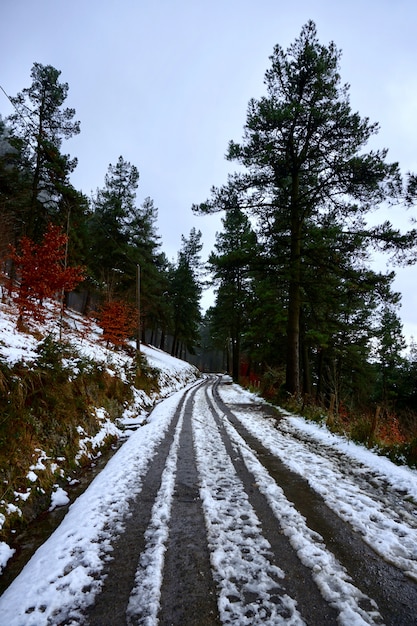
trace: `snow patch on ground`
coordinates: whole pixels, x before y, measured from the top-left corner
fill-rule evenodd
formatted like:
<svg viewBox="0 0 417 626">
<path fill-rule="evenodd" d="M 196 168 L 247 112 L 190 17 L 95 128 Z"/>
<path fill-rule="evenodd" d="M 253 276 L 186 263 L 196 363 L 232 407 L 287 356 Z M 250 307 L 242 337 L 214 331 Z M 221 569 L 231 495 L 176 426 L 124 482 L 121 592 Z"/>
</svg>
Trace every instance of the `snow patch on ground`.
<svg viewBox="0 0 417 626">
<path fill-rule="evenodd" d="M 142 390 L 132 388 L 134 399 L 130 406 L 126 407 L 117 424 L 111 421 L 103 407 L 96 407 L 95 410 L 100 427 L 96 435 L 90 436 L 80 427 L 80 445 L 76 460 L 80 461 L 83 456 L 92 459 L 100 455 L 100 449 L 106 439 L 110 436 L 126 438 L 132 435 L 138 427 L 144 424 L 149 413 L 156 402 L 171 395 L 198 379 L 199 373 L 195 367 L 157 349 L 141 344 L 141 353 L 145 356 L 149 366 L 158 370 L 160 392 L 148 395 Z M 71 310 L 67 310 L 63 320 L 65 330 L 63 334 L 64 341 L 68 343 L 82 356 L 90 359 L 103 366 L 113 377 L 116 373 L 122 380 L 126 379 L 126 370 L 132 366 L 132 357 L 125 352 L 108 349 L 101 340 L 102 331 L 96 323 Z M 1 305 L 0 312 L 0 359 L 11 367 L 18 362 L 22 362 L 29 366 L 39 357 L 36 351 L 40 342 L 33 334 L 20 332 L 16 328 L 17 311 L 13 306 Z M 60 334 L 59 314 L 55 305 L 47 302 L 45 306 L 45 320 L 43 324 L 28 322 L 28 326 L 38 333 L 58 341 Z M 48 469 L 58 476 L 63 477 L 59 459 L 49 459 L 44 451 L 38 450 L 39 455 L 27 474 L 27 478 L 33 485 L 37 482 L 39 473 Z M 4 568 L 13 552 L 5 543 L 4 548 L 0 550 L 0 571 Z M 14 494 L 15 502 L 27 499 L 32 491 L 28 488 L 22 492 Z M 67 359 L 66 366 L 76 372 L 76 364 Z M 4 525 L 6 518 L 0 515 L 0 528 Z M 51 502 L 53 508 L 58 505 Z"/>
<path fill-rule="evenodd" d="M 51 503 L 49 511 L 53 511 L 55 508 L 67 505 L 70 502 L 67 492 L 63 489 L 57 485 L 54 485 L 54 490 L 51 496 Z"/>
<path fill-rule="evenodd" d="M 83 609 L 92 604 L 102 585 L 100 574 L 107 559 L 111 559 L 111 543 L 115 535 L 123 533 L 123 519 L 128 512 L 130 500 L 140 493 L 144 474 L 174 415 L 178 401 L 178 394 L 174 394 L 154 409 L 151 420 L 134 433 L 130 437 L 112 458 L 83 494 L 71 505 L 64 520 L 52 535 L 37 551 L 21 573 L 0 598 L 0 614 L 4 623 L 10 626 L 37 626 L 49 623 L 80 623 Z"/>
<path fill-rule="evenodd" d="M 312 488 L 321 495 L 328 506 L 345 521 L 349 523 L 382 558 L 401 569 L 410 577 L 417 581 L 417 509 L 406 500 L 417 503 L 417 472 L 407 467 L 400 467 L 362 447 L 315 424 L 289 414 L 278 422 L 268 420 L 248 410 L 239 410 L 238 405 L 257 401 L 256 396 L 235 386 L 228 387 L 219 386 L 220 394 L 225 403 L 233 404 L 233 411 L 245 428 L 261 442 L 271 453 L 279 458 L 290 470 L 304 477 Z M 371 490 L 370 477 L 377 489 Z M 387 488 L 394 493 L 388 497 Z M 324 451 L 320 452 L 320 446 L 324 446 Z"/>
<path fill-rule="evenodd" d="M 247 626 L 267 623 L 300 625 L 305 624 L 296 608 L 296 602 L 283 592 L 280 582 L 284 576 L 283 571 L 270 563 L 268 556 L 272 547 L 262 535 L 259 519 L 249 502 L 248 497 L 227 453 L 211 413 L 207 411 L 207 405 L 201 391 L 196 398 L 196 408 L 202 419 L 193 419 L 194 437 L 198 469 L 200 474 L 201 484 L 200 493 L 203 504 L 215 581 L 220 589 L 219 610 L 223 623 Z M 252 595 L 254 600 L 250 601 Z"/>
</svg>

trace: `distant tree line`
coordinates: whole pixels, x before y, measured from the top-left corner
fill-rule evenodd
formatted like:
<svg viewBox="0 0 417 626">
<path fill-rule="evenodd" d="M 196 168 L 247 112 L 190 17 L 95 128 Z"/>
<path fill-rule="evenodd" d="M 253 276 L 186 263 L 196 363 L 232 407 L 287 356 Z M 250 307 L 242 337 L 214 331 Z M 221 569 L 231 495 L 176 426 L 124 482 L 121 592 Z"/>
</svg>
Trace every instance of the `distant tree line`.
<svg viewBox="0 0 417 626">
<path fill-rule="evenodd" d="M 0 117 L 0 260 L 3 272 L 19 284 L 19 313 L 39 312 L 36 282 L 43 282 L 42 263 L 24 263 L 23 257 L 37 259 L 53 241 L 45 237 L 52 227 L 55 237 L 64 237 L 67 249 L 58 261 L 68 268 L 84 267 L 83 295 L 84 311 L 102 310 L 108 336 L 118 342 L 117 330 L 109 326 L 109 311 L 117 311 L 123 302 L 136 320 L 139 314 L 131 311 L 140 303 L 140 321 L 142 338 L 147 334 L 151 341 L 167 350 L 167 336 L 171 337 L 170 348 L 175 355 L 185 355 L 187 351 L 193 351 L 198 338 L 201 288 L 199 274 L 201 243 L 201 233 L 194 229 L 183 240 L 177 263 L 170 262 L 161 250 L 157 227 L 158 210 L 149 196 L 139 206 L 137 202 L 138 168 L 120 156 L 115 164 L 110 164 L 104 176 L 104 183 L 91 200 L 72 186 L 70 176 L 77 164 L 77 160 L 62 152 L 62 142 L 80 132 L 80 122 L 75 120 L 75 109 L 65 108 L 69 84 L 60 82 L 60 71 L 51 66 L 34 63 L 31 73 L 32 84 L 10 99 L 15 111 L 4 120 Z M 140 269 L 140 300 L 137 293 L 139 265 Z M 58 286 L 49 272 L 48 284 Z M 125 332 L 133 325 L 123 321 Z M 71 282 L 64 283 L 68 290 L 74 286 Z"/>
</svg>

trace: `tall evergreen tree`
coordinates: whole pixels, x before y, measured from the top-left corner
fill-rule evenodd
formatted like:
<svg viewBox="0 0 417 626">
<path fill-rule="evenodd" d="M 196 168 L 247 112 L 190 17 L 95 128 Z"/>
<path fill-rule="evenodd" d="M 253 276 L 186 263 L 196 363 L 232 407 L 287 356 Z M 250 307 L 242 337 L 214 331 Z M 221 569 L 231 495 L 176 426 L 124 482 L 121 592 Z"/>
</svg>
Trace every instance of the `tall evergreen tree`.
<svg viewBox="0 0 417 626">
<path fill-rule="evenodd" d="M 383 305 L 380 315 L 379 323 L 375 333 L 377 343 L 376 348 L 376 353 L 379 365 L 380 393 L 380 398 L 384 407 L 387 408 L 393 405 L 397 397 L 401 372 L 401 367 L 404 360 L 402 353 L 406 346 L 404 337 L 402 331 L 402 324 L 394 305 Z"/>
<path fill-rule="evenodd" d="M 346 235 L 344 220 L 332 218 L 331 223 L 327 220 L 316 221 L 308 226 L 309 237 L 303 242 L 302 255 L 302 301 L 300 317 L 300 350 L 303 379 L 303 391 L 312 394 L 312 382 L 315 381 L 316 397 L 322 400 L 332 395 L 346 402 L 346 396 L 352 396 L 352 382 L 345 373 L 352 371 L 360 372 L 367 367 L 371 340 L 374 332 L 372 320 L 379 306 L 396 298 L 391 289 L 393 273 L 384 274 L 372 271 L 369 266 L 370 260 L 367 244 L 362 236 Z"/>
<path fill-rule="evenodd" d="M 7 254 L 8 245 L 16 245 L 17 241 L 24 233 L 24 223 L 27 216 L 27 205 L 31 187 L 31 170 L 22 166 L 23 159 L 22 150 L 12 146 L 11 129 L 0 117 L 0 211 L 1 217 L 0 240 L 0 259 L 4 259 Z"/>
<path fill-rule="evenodd" d="M 249 302 L 251 291 L 250 269 L 256 256 L 257 243 L 256 236 L 250 225 L 249 221 L 237 204 L 229 210 L 223 220 L 223 232 L 217 233 L 215 251 L 211 253 L 208 262 L 209 266 L 213 273 L 214 279 L 218 286 L 215 305 L 211 311 L 212 323 L 215 327 L 216 334 L 223 334 L 224 344 L 230 340 L 232 353 L 232 376 L 238 382 L 242 336 L 247 327 L 247 317 L 250 309 Z"/>
<path fill-rule="evenodd" d="M 139 173 L 136 167 L 125 160 L 120 156 L 116 165 L 109 165 L 105 178 L 105 187 L 98 191 L 93 201 L 93 212 L 89 224 L 90 248 L 90 258 L 89 265 L 95 277 L 107 290 L 110 296 L 123 290 L 126 284 L 126 278 L 130 282 L 135 275 L 136 269 L 136 264 L 129 254 L 129 248 L 132 238 L 130 227 L 136 216 L 135 201 L 139 178 Z"/>
<path fill-rule="evenodd" d="M 157 226 L 158 210 L 151 198 L 147 197 L 141 205 L 132 211 L 128 229 L 128 255 L 134 265 L 139 265 L 141 274 L 141 319 L 142 337 L 145 341 L 145 331 L 149 329 L 154 332 L 165 325 L 165 312 L 163 300 L 163 294 L 167 289 L 165 277 L 165 271 L 167 264 L 167 260 L 164 254 L 160 252 L 160 238 L 157 232 Z"/>
<path fill-rule="evenodd" d="M 93 202 L 93 211 L 89 223 L 90 251 L 89 265 L 94 277 L 110 299 L 115 297 L 124 299 L 132 304 L 137 302 L 138 270 L 140 274 L 140 312 L 142 341 L 146 340 L 145 334 L 147 330 L 151 331 L 151 341 L 156 343 L 156 332 L 162 329 L 163 343 L 170 316 L 170 303 L 163 294 L 169 290 L 168 262 L 164 254 L 160 252 L 160 238 L 157 232 L 158 211 L 151 198 L 147 197 L 141 205 L 137 206 L 136 201 L 139 173 L 137 168 L 120 156 L 116 165 L 109 165 L 104 188 L 98 190 Z"/>
<path fill-rule="evenodd" d="M 75 168 L 77 161 L 61 153 L 62 140 L 67 139 L 80 132 L 80 123 L 73 120 L 75 113 L 74 108 L 63 108 L 68 92 L 68 84 L 59 82 L 60 71 L 49 65 L 34 63 L 31 71 L 32 85 L 24 89 L 17 96 L 10 98 L 16 110 L 8 119 L 12 129 L 11 142 L 22 156 L 21 166 L 31 172 L 31 187 L 27 204 L 28 211 L 25 217 L 26 235 L 39 237 L 52 217 L 63 223 L 66 217 L 59 219 L 60 205 L 63 191 L 69 184 L 68 176 Z"/>
<path fill-rule="evenodd" d="M 176 356 L 181 356 L 187 350 L 192 353 L 199 339 L 199 326 L 201 319 L 200 301 L 202 290 L 199 273 L 201 263 L 200 254 L 202 247 L 201 238 L 203 234 L 192 227 L 188 238 L 182 236 L 182 247 L 178 254 L 178 261 L 171 274 L 169 290 L 167 295 L 171 303 L 171 308 L 173 317 L 171 327 L 173 338 L 171 353 Z"/>
<path fill-rule="evenodd" d="M 227 158 L 242 165 L 246 171 L 233 174 L 224 188 L 213 190 L 212 199 L 194 209 L 200 212 L 210 212 L 228 207 L 232 196 L 238 193 L 240 206 L 258 218 L 258 225 L 277 240 L 288 243 L 281 250 L 288 288 L 287 313 L 286 388 L 292 394 L 300 391 L 300 347 L 302 305 L 304 294 L 303 251 L 310 236 L 310 225 L 342 219 L 345 237 L 375 244 L 384 250 L 411 247 L 413 236 L 403 236 L 387 222 L 374 228 L 367 227 L 363 216 L 390 196 L 401 193 L 401 178 L 397 164 L 386 163 L 387 150 L 365 152 L 366 143 L 378 130 L 379 126 L 351 111 L 347 85 L 342 85 L 339 73 L 340 53 L 332 42 L 327 48 L 319 43 L 314 22 L 310 21 L 303 28 L 299 37 L 286 51 L 277 44 L 271 58 L 271 67 L 265 74 L 266 96 L 249 102 L 247 117 L 242 144 L 230 142 Z"/>
</svg>

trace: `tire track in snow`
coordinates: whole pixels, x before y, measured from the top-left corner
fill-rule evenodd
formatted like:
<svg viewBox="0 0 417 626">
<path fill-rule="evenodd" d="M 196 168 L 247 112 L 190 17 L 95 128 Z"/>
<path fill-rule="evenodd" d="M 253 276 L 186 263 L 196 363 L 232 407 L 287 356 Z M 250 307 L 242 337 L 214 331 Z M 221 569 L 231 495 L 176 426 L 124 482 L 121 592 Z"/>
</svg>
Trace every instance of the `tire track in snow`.
<svg viewBox="0 0 417 626">
<path fill-rule="evenodd" d="M 161 485 L 152 508 L 151 519 L 145 534 L 145 547 L 140 556 L 139 565 L 135 577 L 135 583 L 129 601 L 126 613 L 128 626 L 138 625 L 151 626 L 158 624 L 158 614 L 160 606 L 160 596 L 164 563 L 164 558 L 168 536 L 168 527 L 171 511 L 177 465 L 179 440 L 183 422 L 183 411 L 182 409 L 175 431 L 174 438 L 165 465 L 161 480 Z"/>
<path fill-rule="evenodd" d="M 199 626 L 219 624 L 218 620 L 214 586 L 211 575 L 205 528 L 200 501 L 187 501 L 190 496 L 190 485 L 186 484 L 185 497 L 178 498 L 178 493 L 184 493 L 184 481 L 195 480 L 191 487 L 197 489 L 197 474 L 194 461 L 191 434 L 191 414 L 193 407 L 193 399 L 198 390 L 193 389 L 183 407 L 162 476 L 161 485 L 153 506 L 151 519 L 145 535 L 146 545 L 141 555 L 127 611 L 127 626 L 154 626 L 158 624 L 191 625 Z"/>
<path fill-rule="evenodd" d="M 252 473 L 261 493 L 265 496 L 276 518 L 280 523 L 284 533 L 303 564 L 311 570 L 311 575 L 325 600 L 339 612 L 338 623 L 348 626 L 357 622 L 365 624 L 381 624 L 383 620 L 374 603 L 354 585 L 352 580 L 345 569 L 325 546 L 320 535 L 308 527 L 303 517 L 287 499 L 280 488 L 258 460 L 254 452 L 250 451 L 245 441 L 230 424 L 225 423 L 225 428 L 232 441 L 238 446 L 248 470 Z"/>
<path fill-rule="evenodd" d="M 162 479 L 167 460 L 187 396 L 195 390 L 195 386 L 189 389 L 181 396 L 163 440 L 160 444 L 156 453 L 149 465 L 146 473 L 141 480 L 141 486 L 135 499 L 130 506 L 129 512 L 124 521 L 123 528 L 118 538 L 114 543 L 111 555 L 111 559 L 106 565 L 102 574 L 104 581 L 101 592 L 96 598 L 93 606 L 87 610 L 86 615 L 88 626 L 102 626 L 107 623 L 111 615 L 111 626 L 126 626 L 126 611 L 135 582 L 140 554 L 146 550 L 146 540 L 145 535 L 151 522 L 152 510 Z"/>
<path fill-rule="evenodd" d="M 260 521 L 249 501 L 245 488 L 238 475 L 211 413 L 204 392 L 200 389 L 196 395 L 193 425 L 197 465 L 201 483 L 200 490 L 206 522 L 213 574 L 219 590 L 218 602 L 220 617 L 224 624 L 254 626 L 259 624 L 300 626 L 305 623 L 297 609 L 295 601 L 286 592 L 282 584 L 284 573 L 274 562 L 270 543 L 263 536 Z"/>
<path fill-rule="evenodd" d="M 172 624 L 186 626 L 220 626 L 217 604 L 217 596 L 211 569 L 206 530 L 199 489 L 199 478 L 196 465 L 192 431 L 192 415 L 194 408 L 193 398 L 195 394 L 190 394 L 186 404 L 183 416 L 183 424 L 179 444 L 176 477 L 169 527 L 169 535 L 165 557 L 163 582 L 161 592 L 160 610 L 158 617 L 160 624 Z"/>
<path fill-rule="evenodd" d="M 224 415 L 224 404 L 214 396 L 211 389 L 211 403 L 213 411 L 217 414 L 217 421 L 242 459 L 253 482 L 259 490 L 258 508 L 262 507 L 262 498 L 275 518 L 275 533 L 281 532 L 289 539 L 285 549 L 296 552 L 298 564 L 287 562 L 286 567 L 290 585 L 301 564 L 308 571 L 302 587 L 297 589 L 301 612 L 309 624 L 341 624 L 348 626 L 355 624 L 382 624 L 383 620 L 376 607 L 375 603 L 355 585 L 345 569 L 325 546 L 320 535 L 308 527 L 303 517 L 285 496 L 281 488 L 268 473 L 256 457 L 255 453 L 227 420 L 221 419 Z M 312 606 L 312 599 L 305 581 L 314 581 L 315 592 L 322 594 L 317 606 Z M 332 613 L 328 617 L 323 614 L 322 604 Z M 286 553 L 281 549 L 278 553 L 278 559 Z"/>
<path fill-rule="evenodd" d="M 415 503 L 404 499 L 406 489 L 398 493 L 396 484 L 390 484 L 385 476 L 376 471 L 371 471 L 362 461 L 353 459 L 352 455 L 348 455 L 339 449 L 334 447 L 331 442 L 327 443 L 308 436 L 308 434 L 299 432 L 296 426 L 288 421 L 280 422 L 279 432 L 293 440 L 316 457 L 322 457 L 324 463 L 337 468 L 343 478 L 352 481 L 364 492 L 373 495 L 383 506 L 385 513 L 389 513 L 393 520 L 406 523 L 409 527 L 417 529 L 417 519 Z"/>
<path fill-rule="evenodd" d="M 335 513 L 316 491 L 313 468 L 304 468 L 303 474 L 294 458 L 296 451 L 291 455 L 284 442 L 273 447 L 269 445 L 269 432 L 273 432 L 281 441 L 282 435 L 265 420 L 256 415 L 255 419 L 262 421 L 264 438 L 261 444 L 259 431 L 252 430 L 253 415 L 249 416 L 247 407 L 240 413 L 237 404 L 234 412 L 222 400 L 215 385 L 214 393 L 215 401 L 227 419 L 237 431 L 244 442 L 242 450 L 256 450 L 257 458 L 281 486 L 286 496 L 306 518 L 309 527 L 322 535 L 329 548 L 346 568 L 353 581 L 370 597 L 376 601 L 385 620 L 390 624 L 414 623 L 415 616 L 412 607 L 417 605 L 417 587 L 404 576 L 403 572 L 379 557 L 348 524 L 341 520 L 337 513 L 337 502 L 334 503 Z M 315 455 L 312 449 L 310 454 Z"/>
</svg>

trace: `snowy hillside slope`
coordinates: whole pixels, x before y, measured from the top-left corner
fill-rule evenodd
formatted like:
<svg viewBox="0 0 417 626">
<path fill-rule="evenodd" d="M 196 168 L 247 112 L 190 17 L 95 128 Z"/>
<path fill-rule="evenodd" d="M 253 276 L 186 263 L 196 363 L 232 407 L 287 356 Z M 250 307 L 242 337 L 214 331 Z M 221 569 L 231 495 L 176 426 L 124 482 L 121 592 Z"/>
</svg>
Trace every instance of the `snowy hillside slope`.
<svg viewBox="0 0 417 626">
<path fill-rule="evenodd" d="M 0 366 L 5 369 L 12 368 L 27 372 L 39 357 L 38 348 L 46 338 L 68 345 L 78 359 L 64 356 L 64 364 L 69 377 L 76 375 L 79 362 L 83 358 L 91 360 L 112 377 L 128 382 L 128 374 L 134 366 L 134 343 L 125 350 L 107 348 L 101 339 L 102 332 L 95 322 L 67 309 L 61 322 L 60 312 L 56 305 L 50 303 L 45 306 L 46 317 L 44 323 L 28 321 L 24 332 L 16 328 L 17 312 L 13 304 L 2 302 L 0 306 Z M 90 407 L 96 417 L 95 432 L 90 433 L 80 426 L 78 432 L 80 436 L 78 458 L 85 457 L 98 458 L 101 453 L 101 449 L 110 436 L 114 439 L 125 438 L 143 423 L 153 406 L 160 400 L 169 396 L 200 377 L 199 371 L 193 366 L 152 347 L 141 345 L 141 351 L 148 368 L 157 379 L 158 389 L 148 391 L 132 386 L 133 399 L 125 407 L 115 421 L 102 406 Z M 68 501 L 65 491 L 65 481 L 74 479 L 66 474 L 68 460 L 61 457 L 53 458 L 42 449 L 34 448 L 32 462 L 20 489 L 12 488 L 7 483 L 0 486 L 0 540 L 2 531 L 6 527 L 13 532 L 13 518 L 19 519 L 23 505 L 36 490 L 42 491 L 40 477 L 48 471 L 54 473 L 57 479 L 50 495 L 51 509 Z M 0 541 L 0 574 L 13 552 L 6 541 Z M 0 416 L 0 420 L 7 421 L 7 416 Z M 8 393 L 3 388 L 0 393 Z"/>
</svg>

